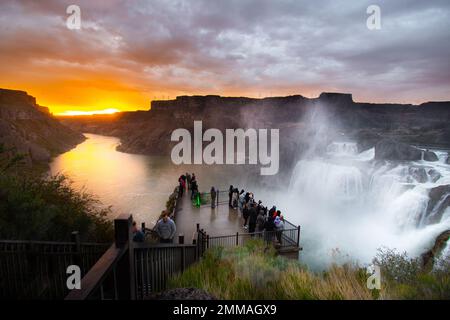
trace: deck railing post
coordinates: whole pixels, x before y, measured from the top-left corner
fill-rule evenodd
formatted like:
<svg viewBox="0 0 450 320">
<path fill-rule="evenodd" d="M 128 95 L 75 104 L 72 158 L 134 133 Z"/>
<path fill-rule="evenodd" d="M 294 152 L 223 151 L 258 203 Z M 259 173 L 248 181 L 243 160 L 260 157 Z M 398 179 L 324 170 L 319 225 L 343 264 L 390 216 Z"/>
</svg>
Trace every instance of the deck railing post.
<svg viewBox="0 0 450 320">
<path fill-rule="evenodd" d="M 181 265 L 182 271 L 181 269 L 182 273 L 185 269 L 186 263 L 186 247 L 183 246 L 182 249 L 182 253 L 181 257 L 182 261 Z"/>
<path fill-rule="evenodd" d="M 184 244 L 184 235 L 183 234 L 179 234 L 178 240 L 178 244 Z"/>
<path fill-rule="evenodd" d="M 121 215 L 120 217 L 114 220 L 115 232 L 115 244 L 117 248 L 122 248 L 128 244 L 128 255 L 124 255 L 122 259 L 118 263 L 117 267 L 118 277 L 117 285 L 118 299 L 134 300 L 136 298 L 135 283 L 134 252 L 131 227 L 132 227 L 132 215 Z"/>
<path fill-rule="evenodd" d="M 81 268 L 83 268 L 84 267 L 80 265 L 81 263 L 81 245 L 80 236 L 78 231 L 73 231 L 71 234 L 71 242 L 75 243 L 74 244 L 73 249 L 74 253 L 73 258 L 74 256 L 74 264 L 80 267 Z"/>
<path fill-rule="evenodd" d="M 207 235 L 206 238 L 206 248 L 209 249 L 209 235 Z"/>
<path fill-rule="evenodd" d="M 299 247 L 300 235 L 300 224 L 297 228 L 297 247 Z"/>
<path fill-rule="evenodd" d="M 239 232 L 236 232 L 236 246 L 240 245 L 239 244 Z"/>
</svg>

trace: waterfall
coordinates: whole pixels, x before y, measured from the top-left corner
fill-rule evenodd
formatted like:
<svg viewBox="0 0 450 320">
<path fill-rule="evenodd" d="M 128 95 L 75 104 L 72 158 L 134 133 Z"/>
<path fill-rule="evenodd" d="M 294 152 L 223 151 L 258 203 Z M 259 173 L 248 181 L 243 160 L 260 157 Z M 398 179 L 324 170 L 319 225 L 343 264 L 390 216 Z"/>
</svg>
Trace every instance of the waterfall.
<svg viewBox="0 0 450 320">
<path fill-rule="evenodd" d="M 325 155 L 299 160 L 290 179 L 286 211 L 295 213 L 291 219 L 302 225 L 305 233 L 303 238 L 309 247 L 302 253 L 309 264 L 325 264 L 331 261 L 330 255 L 337 250 L 360 262 L 370 262 L 375 255 L 377 249 L 385 246 L 407 252 L 412 255 L 419 255 L 431 244 L 439 233 L 450 228 L 450 214 L 443 214 L 439 221 L 429 220 L 446 201 L 450 194 L 444 194 L 434 206 L 434 209 L 428 207 L 431 200 L 429 191 L 436 187 L 450 184 L 450 166 L 445 163 L 445 156 L 437 151 L 439 162 L 428 162 L 423 160 L 407 162 L 374 161 L 374 148 L 360 153 L 355 142 L 334 142 L 328 145 Z"/>
</svg>

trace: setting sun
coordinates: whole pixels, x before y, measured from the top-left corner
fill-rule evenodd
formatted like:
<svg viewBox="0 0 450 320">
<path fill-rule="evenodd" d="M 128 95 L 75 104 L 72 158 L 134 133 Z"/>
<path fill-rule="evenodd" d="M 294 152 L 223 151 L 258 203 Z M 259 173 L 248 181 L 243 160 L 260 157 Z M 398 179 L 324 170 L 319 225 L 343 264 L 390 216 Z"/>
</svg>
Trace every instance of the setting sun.
<svg viewBox="0 0 450 320">
<path fill-rule="evenodd" d="M 76 116 L 85 115 L 104 114 L 113 114 L 117 112 L 120 112 L 120 110 L 113 108 L 109 108 L 107 109 L 99 110 L 85 111 L 81 111 L 69 110 L 61 113 L 57 113 L 56 115 L 61 116 Z"/>
</svg>

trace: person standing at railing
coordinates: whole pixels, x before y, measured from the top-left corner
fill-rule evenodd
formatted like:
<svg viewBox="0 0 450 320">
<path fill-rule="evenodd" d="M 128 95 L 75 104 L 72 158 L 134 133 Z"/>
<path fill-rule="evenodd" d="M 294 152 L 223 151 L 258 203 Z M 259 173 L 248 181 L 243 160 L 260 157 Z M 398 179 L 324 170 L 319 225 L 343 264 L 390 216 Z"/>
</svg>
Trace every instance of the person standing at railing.
<svg viewBox="0 0 450 320">
<path fill-rule="evenodd" d="M 242 215 L 243 211 L 243 207 L 245 202 L 245 193 L 243 192 L 246 192 L 242 189 L 239 196 L 238 205 L 239 211 Z"/>
<path fill-rule="evenodd" d="M 191 182 L 191 200 L 195 198 L 197 191 L 198 193 L 198 186 L 197 182 L 194 177 Z"/>
<path fill-rule="evenodd" d="M 188 173 L 186 173 L 186 179 L 187 185 L 186 183 L 186 188 L 189 188 L 190 190 L 191 182 L 191 175 Z"/>
<path fill-rule="evenodd" d="M 256 210 L 256 205 L 257 204 L 253 203 L 250 205 L 249 214 L 249 233 L 254 233 L 256 229 L 256 225 L 257 219 L 258 214 Z"/>
<path fill-rule="evenodd" d="M 234 189 L 233 185 L 230 185 L 229 190 L 229 207 L 232 208 L 232 198 Z"/>
<path fill-rule="evenodd" d="M 233 209 L 237 209 L 238 207 L 239 196 L 239 192 L 238 188 L 234 188 L 233 190 L 232 199 L 232 205 Z"/>
<path fill-rule="evenodd" d="M 244 223 L 243 227 L 244 229 L 248 229 L 247 222 L 248 222 L 249 214 L 249 203 L 245 203 L 243 209 L 243 213 Z"/>
<path fill-rule="evenodd" d="M 270 242 L 272 241 L 275 230 L 275 227 L 274 220 L 270 214 L 267 218 L 267 219 L 264 226 L 265 231 L 264 233 L 266 242 Z"/>
<path fill-rule="evenodd" d="M 179 197 L 182 197 L 183 196 L 183 192 L 185 188 L 185 183 L 182 177 L 183 176 L 180 176 L 179 181 Z"/>
<path fill-rule="evenodd" d="M 216 201 L 216 197 L 217 195 L 216 191 L 214 187 L 211 187 L 210 196 L 211 194 L 211 208 L 215 208 Z"/>
<path fill-rule="evenodd" d="M 175 222 L 171 219 L 170 218 L 168 213 L 164 211 L 163 210 L 162 217 L 157 223 L 155 227 L 155 230 L 158 235 L 160 239 L 160 243 L 172 243 L 176 232 L 176 227 Z"/>
<path fill-rule="evenodd" d="M 280 214 L 280 216 L 276 216 L 274 220 L 275 227 L 277 240 L 280 243 L 278 244 L 282 244 L 282 235 L 284 228 L 284 222 L 281 216 Z"/>
<path fill-rule="evenodd" d="M 256 221 L 256 232 L 263 232 L 264 228 L 265 221 L 265 217 L 263 208 L 262 207 L 259 211 Z"/>
<path fill-rule="evenodd" d="M 144 234 L 145 230 L 140 230 L 137 228 L 136 221 L 133 221 L 132 226 L 133 241 L 138 242 L 144 242 L 145 236 Z"/>
</svg>

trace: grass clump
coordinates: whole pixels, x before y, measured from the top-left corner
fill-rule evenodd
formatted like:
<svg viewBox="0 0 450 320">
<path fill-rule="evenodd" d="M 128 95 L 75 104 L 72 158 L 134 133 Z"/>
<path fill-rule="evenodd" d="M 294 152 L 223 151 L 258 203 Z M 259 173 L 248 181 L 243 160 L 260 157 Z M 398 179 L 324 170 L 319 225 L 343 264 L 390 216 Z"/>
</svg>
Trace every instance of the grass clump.
<svg viewBox="0 0 450 320">
<path fill-rule="evenodd" d="M 207 251 L 203 259 L 180 275 L 172 279 L 169 284 L 170 288 L 185 287 L 193 287 L 200 288 L 221 299 L 371 299 L 372 295 L 365 285 L 365 280 L 352 266 L 340 267 L 332 267 L 327 273 L 317 274 L 309 271 L 296 261 L 277 256 L 273 248 L 267 247 L 261 240 L 251 240 L 244 247 L 228 248 L 214 248 Z"/>
</svg>

